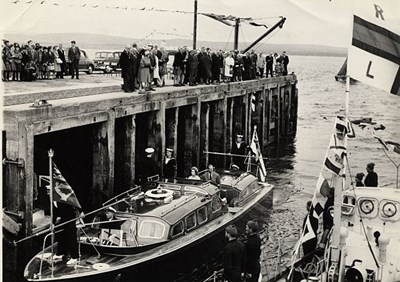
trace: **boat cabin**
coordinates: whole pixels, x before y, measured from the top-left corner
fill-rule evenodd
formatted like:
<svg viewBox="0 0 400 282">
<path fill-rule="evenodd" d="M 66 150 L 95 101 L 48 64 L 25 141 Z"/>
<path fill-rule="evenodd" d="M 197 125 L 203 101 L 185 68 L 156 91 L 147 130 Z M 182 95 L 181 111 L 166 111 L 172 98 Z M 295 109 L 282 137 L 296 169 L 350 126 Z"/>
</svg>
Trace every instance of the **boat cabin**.
<svg viewBox="0 0 400 282">
<path fill-rule="evenodd" d="M 248 201 L 252 199 L 253 197 L 261 188 L 258 182 L 258 178 L 252 174 L 247 172 L 225 170 L 221 172 L 221 185 L 220 183 L 221 197 L 226 198 L 227 202 L 230 207 L 236 207 L 245 205 Z"/>
<path fill-rule="evenodd" d="M 194 181 L 191 180 L 173 183 L 163 182 L 156 183 L 156 188 L 148 190 L 135 195 L 134 197 L 130 196 L 123 202 L 123 208 L 113 213 L 112 216 L 108 216 L 110 222 L 104 222 L 104 217 L 96 219 L 92 225 L 92 228 L 97 229 L 91 237 L 81 237 L 81 242 L 85 244 L 94 244 L 103 246 L 102 252 L 112 254 L 121 254 L 136 253 L 172 240 L 192 231 L 222 215 L 222 210 L 223 204 L 220 197 L 218 187 L 210 182 Z M 114 247 L 118 247 L 129 248 L 122 252 Z"/>
</svg>

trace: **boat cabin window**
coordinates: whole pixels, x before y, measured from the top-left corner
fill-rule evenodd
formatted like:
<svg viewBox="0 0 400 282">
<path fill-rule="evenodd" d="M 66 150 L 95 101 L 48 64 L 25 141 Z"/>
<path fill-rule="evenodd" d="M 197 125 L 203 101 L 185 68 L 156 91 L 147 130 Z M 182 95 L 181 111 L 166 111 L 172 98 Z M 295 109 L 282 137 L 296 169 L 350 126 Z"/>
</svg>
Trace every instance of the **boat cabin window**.
<svg viewBox="0 0 400 282">
<path fill-rule="evenodd" d="M 194 213 L 190 214 L 187 218 L 186 216 L 186 230 L 188 231 L 192 229 L 197 225 L 196 222 L 196 213 Z"/>
<path fill-rule="evenodd" d="M 242 191 L 240 196 L 242 200 L 243 199 L 244 199 L 250 195 L 254 193 L 259 189 L 257 181 L 256 181 L 252 183 Z"/>
<path fill-rule="evenodd" d="M 202 207 L 197 211 L 197 215 L 198 223 L 199 225 L 206 221 L 207 221 L 207 209 L 206 207 Z"/>
<path fill-rule="evenodd" d="M 141 224 L 139 230 L 139 237 L 143 238 L 160 239 L 164 237 L 165 227 L 165 225 L 159 222 L 151 220 L 144 220 Z"/>
<path fill-rule="evenodd" d="M 181 234 L 183 234 L 184 230 L 184 226 L 182 221 L 179 222 L 172 227 L 171 233 L 171 237 L 175 237 Z"/>
<path fill-rule="evenodd" d="M 214 212 L 218 211 L 222 208 L 222 204 L 220 199 L 218 195 L 216 193 L 212 198 L 212 212 Z"/>
</svg>

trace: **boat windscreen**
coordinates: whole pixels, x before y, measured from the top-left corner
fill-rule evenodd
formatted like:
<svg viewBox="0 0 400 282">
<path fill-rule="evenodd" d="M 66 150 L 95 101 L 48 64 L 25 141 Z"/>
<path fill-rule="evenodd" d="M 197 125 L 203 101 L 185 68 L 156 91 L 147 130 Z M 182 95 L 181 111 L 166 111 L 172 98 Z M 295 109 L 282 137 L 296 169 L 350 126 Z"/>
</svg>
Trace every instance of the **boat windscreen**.
<svg viewBox="0 0 400 282">
<path fill-rule="evenodd" d="M 162 239 L 164 236 L 166 228 L 165 224 L 162 223 L 154 220 L 143 220 L 140 225 L 139 232 L 139 234 L 138 234 L 140 238 L 153 239 Z"/>
</svg>

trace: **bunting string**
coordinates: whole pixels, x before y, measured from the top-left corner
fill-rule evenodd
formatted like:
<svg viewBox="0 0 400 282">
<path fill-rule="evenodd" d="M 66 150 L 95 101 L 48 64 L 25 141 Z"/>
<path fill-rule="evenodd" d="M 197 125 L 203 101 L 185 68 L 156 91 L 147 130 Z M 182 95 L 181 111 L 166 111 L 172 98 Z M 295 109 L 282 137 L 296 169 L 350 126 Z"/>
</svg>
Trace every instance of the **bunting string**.
<svg viewBox="0 0 400 282">
<path fill-rule="evenodd" d="M 64 3 L 57 1 L 40 0 L 39 5 L 48 5 L 60 7 L 68 7 L 87 8 L 96 9 L 100 8 L 105 9 L 117 9 L 129 11 L 153 12 L 176 13 L 185 15 L 194 13 L 193 11 L 175 10 L 164 9 L 160 9 L 152 7 L 129 7 L 128 4 L 122 5 L 111 6 L 107 5 L 95 4 L 91 4 L 88 2 L 80 3 L 76 3 L 66 2 Z M 259 27 L 268 27 L 263 23 L 254 22 L 255 20 L 276 19 L 280 17 L 266 17 L 260 18 L 242 17 L 238 17 L 230 15 L 220 15 L 211 13 L 199 12 L 197 14 L 212 18 L 225 24 L 230 26 L 234 26 L 237 19 L 240 19 L 240 22 Z M 34 4 L 35 0 L 20 1 L 22 0 L 14 0 L 10 3 L 17 4 Z"/>
</svg>

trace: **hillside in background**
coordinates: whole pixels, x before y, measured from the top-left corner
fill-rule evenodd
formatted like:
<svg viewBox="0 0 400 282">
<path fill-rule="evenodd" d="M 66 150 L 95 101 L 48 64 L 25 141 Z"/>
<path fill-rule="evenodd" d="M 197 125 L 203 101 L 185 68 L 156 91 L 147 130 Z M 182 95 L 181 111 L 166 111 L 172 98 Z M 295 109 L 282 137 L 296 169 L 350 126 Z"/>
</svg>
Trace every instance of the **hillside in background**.
<svg viewBox="0 0 400 282">
<path fill-rule="evenodd" d="M 113 36 L 98 34 L 86 34 L 59 33 L 55 34 L 37 34 L 33 35 L 13 34 L 9 34 L 4 37 L 12 42 L 25 43 L 30 39 L 43 45 L 53 45 L 61 43 L 65 46 L 69 46 L 71 40 L 75 40 L 78 46 L 84 49 L 122 50 L 126 44 L 130 44 L 136 42 L 139 46 L 151 43 L 170 47 L 174 47 L 186 45 L 190 48 L 192 47 L 192 41 L 187 39 L 169 39 L 165 40 L 157 39 L 150 39 L 142 40 L 133 38 Z M 272 44 L 267 42 L 256 46 L 256 53 L 261 51 L 265 53 L 276 52 L 279 54 L 284 50 L 290 55 L 326 56 L 336 56 L 345 57 L 347 50 L 341 47 L 313 45 L 285 44 Z M 213 50 L 229 50 L 233 49 L 233 42 L 213 42 L 199 41 L 196 48 L 205 47 L 209 47 Z M 242 50 L 251 43 L 239 43 L 239 49 Z"/>
</svg>

